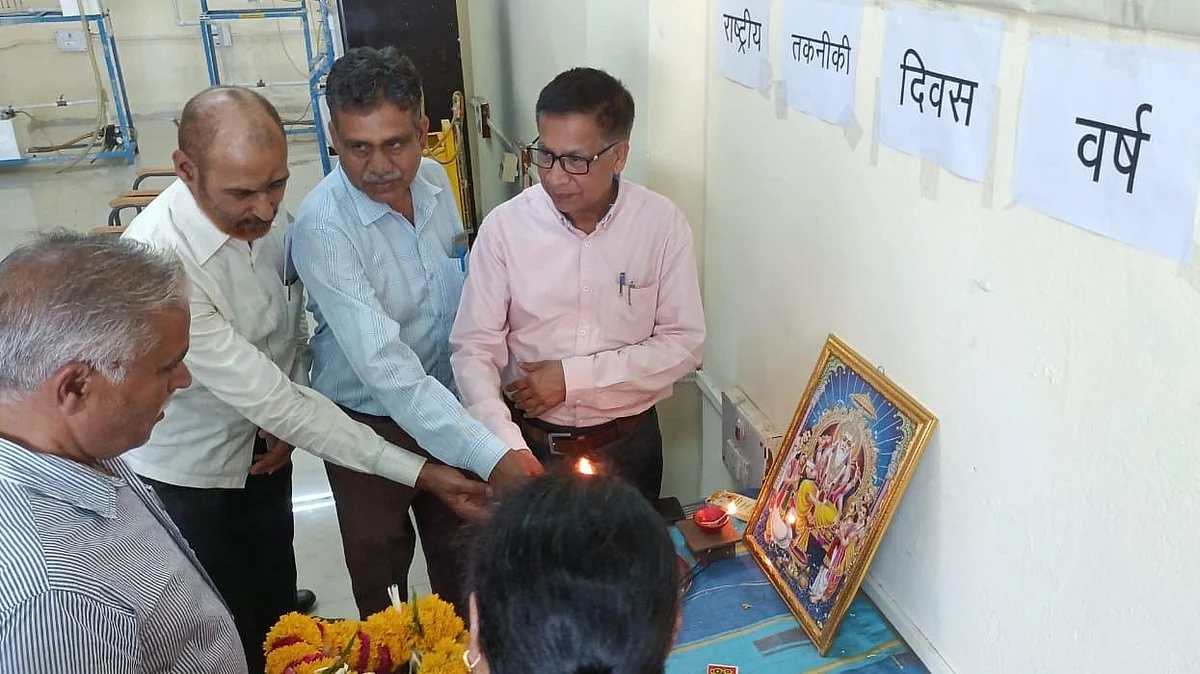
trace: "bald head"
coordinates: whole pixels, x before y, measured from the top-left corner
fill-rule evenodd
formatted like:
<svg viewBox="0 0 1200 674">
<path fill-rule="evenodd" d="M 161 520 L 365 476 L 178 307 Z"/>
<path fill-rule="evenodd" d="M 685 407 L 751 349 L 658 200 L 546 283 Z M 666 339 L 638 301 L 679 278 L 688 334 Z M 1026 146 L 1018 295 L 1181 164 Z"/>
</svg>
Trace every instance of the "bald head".
<svg viewBox="0 0 1200 674">
<path fill-rule="evenodd" d="M 235 238 L 251 241 L 269 232 L 283 198 L 289 176 L 287 139 L 278 113 L 266 99 L 251 90 L 226 86 L 209 89 L 192 98 L 185 106 L 179 123 L 179 148 L 173 155 L 176 171 L 194 197 L 197 204 L 219 230 Z"/>
<path fill-rule="evenodd" d="M 275 143 L 286 144 L 286 137 L 280 116 L 272 104 L 259 94 L 248 89 L 229 86 L 217 86 L 201 92 L 187 102 L 180 117 L 178 132 L 178 147 L 194 161 L 201 161 L 215 148 L 237 146 L 259 148 Z"/>
</svg>

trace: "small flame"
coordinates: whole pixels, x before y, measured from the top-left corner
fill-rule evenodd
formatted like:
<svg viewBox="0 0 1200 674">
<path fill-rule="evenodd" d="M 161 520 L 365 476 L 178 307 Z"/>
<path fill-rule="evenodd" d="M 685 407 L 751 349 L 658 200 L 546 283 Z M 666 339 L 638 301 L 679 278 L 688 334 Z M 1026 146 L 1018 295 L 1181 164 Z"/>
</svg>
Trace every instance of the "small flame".
<svg viewBox="0 0 1200 674">
<path fill-rule="evenodd" d="M 737 511 L 736 505 L 733 501 L 727 504 L 725 509 L 727 513 L 731 516 L 735 515 Z"/>
<path fill-rule="evenodd" d="M 591 461 L 585 457 L 584 458 L 580 458 L 577 464 L 577 472 L 584 475 L 595 475 L 596 473 L 595 467 Z"/>
<path fill-rule="evenodd" d="M 796 521 L 796 516 L 794 512 L 789 512 L 787 515 L 786 520 L 789 525 L 794 525 Z"/>
</svg>

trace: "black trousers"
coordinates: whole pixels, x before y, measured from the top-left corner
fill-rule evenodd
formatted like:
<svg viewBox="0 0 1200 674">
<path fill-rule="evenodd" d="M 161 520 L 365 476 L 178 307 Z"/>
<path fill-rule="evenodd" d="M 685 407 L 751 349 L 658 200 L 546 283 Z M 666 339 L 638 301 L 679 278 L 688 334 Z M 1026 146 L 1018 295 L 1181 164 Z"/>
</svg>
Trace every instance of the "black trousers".
<svg viewBox="0 0 1200 674">
<path fill-rule="evenodd" d="M 408 601 L 408 575 L 415 553 L 418 531 L 426 561 L 431 591 L 454 605 L 460 616 L 469 615 L 465 579 L 468 529 L 466 523 L 434 494 L 403 485 L 379 476 L 361 473 L 326 462 L 325 467 L 336 505 L 343 548 L 357 607 L 363 619 L 389 606 L 388 586 L 398 584 L 402 599 Z M 365 415 L 343 408 L 354 419 L 367 425 L 388 442 L 436 461 L 390 418 Z M 416 521 L 416 532 L 409 516 L 410 506 Z"/>
<path fill-rule="evenodd" d="M 230 608 L 244 648 L 250 672 L 263 672 L 265 668 L 263 645 L 267 633 L 280 616 L 294 610 L 296 602 L 297 574 L 293 545 L 294 525 L 292 510 L 292 468 L 290 464 L 271 475 L 249 476 L 243 489 L 206 489 L 182 487 L 142 478 L 153 488 Z M 255 448 L 266 448 L 261 442 Z"/>
<path fill-rule="evenodd" d="M 652 503 L 659 498 L 663 470 L 662 437 L 656 408 L 652 408 L 644 421 L 629 435 L 590 454 L 589 458 L 603 464 L 601 468 L 605 473 L 620 476 L 638 488 Z M 571 459 L 562 455 L 552 455 L 547 445 L 525 436 L 530 449 L 548 470 L 573 470 L 575 466 L 564 463 Z M 567 432 L 573 429 L 537 421 L 538 426 L 548 432 Z"/>
</svg>

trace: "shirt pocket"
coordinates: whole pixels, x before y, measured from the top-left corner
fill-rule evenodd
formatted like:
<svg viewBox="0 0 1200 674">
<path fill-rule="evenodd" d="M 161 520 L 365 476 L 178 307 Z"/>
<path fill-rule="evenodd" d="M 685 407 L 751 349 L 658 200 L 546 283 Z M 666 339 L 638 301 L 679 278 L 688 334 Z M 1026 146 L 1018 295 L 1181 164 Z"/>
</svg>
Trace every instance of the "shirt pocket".
<svg viewBox="0 0 1200 674">
<path fill-rule="evenodd" d="M 609 294 L 604 315 L 603 332 L 607 340 L 622 345 L 630 345 L 639 343 L 649 338 L 653 333 L 657 308 L 657 286 L 627 286 L 618 294 Z"/>
<path fill-rule="evenodd" d="M 444 308 L 447 316 L 452 319 L 456 316 L 464 286 L 466 275 L 464 268 L 464 261 L 459 258 L 452 257 L 439 260 L 439 271 L 444 291 Z"/>
<path fill-rule="evenodd" d="M 302 283 L 295 282 L 284 286 L 282 293 L 285 314 L 283 318 L 286 324 L 284 328 L 288 341 L 298 343 L 305 343 L 309 337 L 306 329 L 302 331 L 302 326 L 307 328 L 306 321 L 302 320 L 305 312 L 305 295 Z"/>
</svg>

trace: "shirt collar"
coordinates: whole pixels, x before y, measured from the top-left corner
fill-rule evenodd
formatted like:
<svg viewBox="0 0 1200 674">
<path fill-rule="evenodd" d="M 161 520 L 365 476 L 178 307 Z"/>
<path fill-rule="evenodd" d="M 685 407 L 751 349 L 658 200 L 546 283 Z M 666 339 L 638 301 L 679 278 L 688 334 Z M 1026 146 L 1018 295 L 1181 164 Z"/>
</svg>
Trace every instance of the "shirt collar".
<svg viewBox="0 0 1200 674">
<path fill-rule="evenodd" d="M 181 180 L 178 180 L 166 190 L 171 193 L 168 202 L 172 218 L 194 252 L 199 265 L 205 264 L 224 244 L 230 240 L 230 236 L 221 231 L 200 208 L 190 190 Z"/>
<path fill-rule="evenodd" d="M 351 183 L 343 168 L 340 164 L 336 169 L 362 226 L 370 226 L 388 214 L 396 212 L 389 206 L 373 200 Z M 414 215 L 418 221 L 416 225 L 428 218 L 432 213 L 436 204 L 436 199 L 442 188 L 429 182 L 419 172 L 411 184 L 414 203 Z"/>
<path fill-rule="evenodd" d="M 624 197 L 628 190 L 624 188 L 625 181 L 619 176 L 614 176 L 613 181 L 617 189 L 616 197 L 606 212 L 600 219 L 593 234 L 602 232 L 606 230 L 624 202 Z M 572 232 L 585 237 L 590 235 L 584 233 L 577 229 L 566 215 L 557 209 L 549 195 L 539 183 L 541 195 L 545 203 L 556 216 L 562 225 Z"/>
<path fill-rule="evenodd" d="M 14 482 L 55 500 L 89 511 L 106 518 L 113 519 L 117 514 L 118 488 L 125 484 L 121 478 L 106 475 L 72 460 L 31 450 L 0 438 L 0 480 Z M 116 471 L 110 462 L 100 462 L 106 467 Z"/>
</svg>

